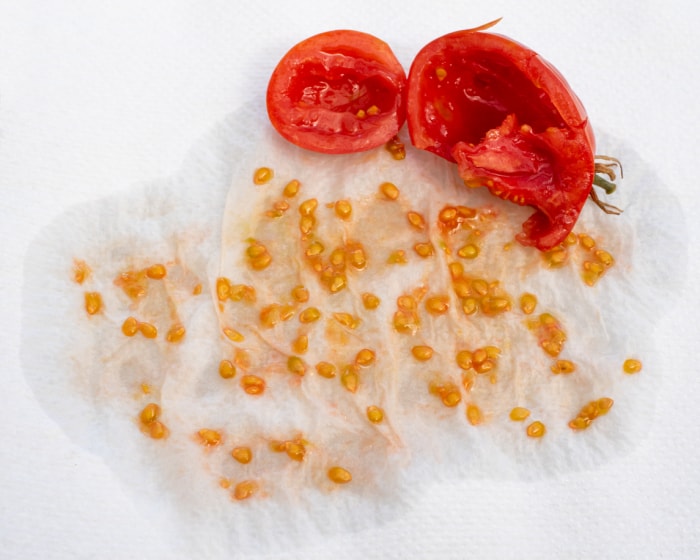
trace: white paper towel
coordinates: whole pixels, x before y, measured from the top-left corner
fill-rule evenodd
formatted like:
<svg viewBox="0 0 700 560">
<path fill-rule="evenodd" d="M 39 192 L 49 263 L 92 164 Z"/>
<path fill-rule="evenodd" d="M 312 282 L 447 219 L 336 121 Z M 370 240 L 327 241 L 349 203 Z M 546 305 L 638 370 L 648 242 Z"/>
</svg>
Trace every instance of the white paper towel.
<svg viewBox="0 0 700 560">
<path fill-rule="evenodd" d="M 463 189 L 450 163 L 409 147 L 407 160 L 396 162 L 383 150 L 337 158 L 304 152 L 281 140 L 267 123 L 263 106 L 255 102 L 229 117 L 197 144 L 177 177 L 74 209 L 40 232 L 26 260 L 22 354 L 27 378 L 40 402 L 71 438 L 104 458 L 142 509 L 162 515 L 179 546 L 193 554 L 274 552 L 315 539 L 385 524 L 410 512 L 413 502 L 437 483 L 466 478 L 505 480 L 553 479 L 609 462 L 644 438 L 654 417 L 654 392 L 662 381 L 660 356 L 654 347 L 653 328 L 663 310 L 655 302 L 672 300 L 685 279 L 684 259 L 666 249 L 680 246 L 685 233 L 677 201 L 628 145 L 599 134 L 599 149 L 623 160 L 626 176 L 612 202 L 625 209 L 621 216 L 607 216 L 589 203 L 575 231 L 591 233 L 618 261 L 593 288 L 580 280 L 581 255 L 573 249 L 571 261 L 563 269 L 549 270 L 536 250 L 513 246 L 505 259 L 501 247 L 512 238 L 529 211 L 494 199 L 485 191 Z M 410 252 L 416 236 L 402 232 L 397 224 L 360 223 L 362 212 L 387 202 L 375 199 L 378 185 L 388 179 L 401 187 L 400 218 L 409 209 L 419 209 L 432 225 L 426 233 L 438 245 L 435 217 L 444 204 L 464 204 L 494 212 L 494 228 L 484 236 L 483 253 L 466 269 L 477 276 L 500 281 L 513 300 L 513 310 L 500 318 L 465 318 L 457 308 L 446 318 L 428 319 L 418 336 L 397 335 L 390 326 L 397 296 L 423 286 L 443 294 L 450 290 L 442 255 L 424 263 L 411 254 L 406 267 L 374 265 L 341 295 L 329 297 L 278 244 L 269 246 L 283 264 L 266 272 L 271 281 L 264 287 L 265 273 L 250 273 L 242 257 L 250 237 L 261 239 L 274 221 L 259 218 L 288 180 L 299 178 L 303 190 L 289 212 L 294 232 L 299 201 L 316 196 L 320 209 L 343 197 L 354 203 L 357 226 L 347 226 L 335 242 L 362 238 L 374 227 L 380 236 L 364 238 L 370 260 L 398 247 Z M 326 313 L 349 310 L 365 320 L 352 342 L 335 346 L 318 333 L 334 321 L 324 318 L 310 335 L 307 374 L 302 380 L 285 371 L 291 329 L 285 326 L 267 331 L 254 327 L 260 309 L 301 281 L 310 288 L 312 301 Z M 480 378 L 464 401 L 477 400 L 488 420 L 476 428 L 466 421 L 463 405 L 445 409 L 426 387 L 438 375 L 460 383 L 453 357 L 457 350 L 490 345 L 501 347 L 496 384 Z M 563 355 L 578 364 L 576 373 L 556 376 L 547 371 L 551 362 L 523 325 L 528 318 L 518 310 L 517 297 L 527 290 L 539 295 L 538 313 L 547 311 L 562 319 L 568 338 Z M 355 395 L 312 373 L 312 365 L 332 354 L 340 365 L 365 344 L 377 350 L 377 364 L 362 374 L 361 388 Z M 238 381 L 218 377 L 218 361 L 230 357 L 236 346 L 253 356 L 249 372 L 263 376 L 269 385 L 263 397 L 249 397 L 238 386 Z M 112 281 L 123 271 L 144 269 L 154 263 L 167 263 L 169 273 L 163 281 L 151 281 L 143 303 L 133 304 Z M 217 306 L 216 277 L 259 287 L 256 307 Z M 587 402 L 605 396 L 616 400 L 612 411 L 583 433 L 574 433 L 566 425 Z M 164 441 L 151 440 L 140 433 L 136 417 L 147 402 L 158 402 L 171 435 Z M 515 405 L 527 406 L 549 429 L 542 441 L 525 437 L 524 426 L 506 419 Z M 270 441 L 303 436 L 309 451 L 302 464 L 269 451 Z M 158 340 L 123 336 L 119 327 L 129 314 L 155 323 L 161 330 Z M 234 501 L 220 485 L 220 479 L 256 480 L 261 490 L 244 504 Z M 338 461 L 355 473 L 351 485 L 333 488 L 324 473 Z M 215 428 L 224 434 L 224 446 L 204 451 L 195 435 L 200 428 Z M 183 344 L 171 345 L 163 339 L 174 310 L 187 331 Z M 383 302 L 375 320 L 355 302 L 364 289 L 378 294 Z M 228 454 L 236 442 L 252 444 L 256 459 L 249 465 L 238 466 Z M 408 357 L 411 344 L 430 343 L 439 354 L 425 366 Z M 103 294 L 105 312 L 88 317 L 82 300 L 87 290 Z M 388 420 L 377 428 L 362 418 L 368 404 L 382 405 Z M 93 271 L 83 286 L 71 280 L 75 259 L 85 259 Z M 254 186 L 253 170 L 269 164 L 277 175 L 269 185 Z M 622 361 L 632 356 L 643 360 L 644 371 L 632 377 L 622 373 Z M 226 324 L 241 328 L 247 340 L 233 344 L 220 334 Z M 673 231 L 649 227 L 675 218 Z M 149 395 L 138 390 L 144 382 L 151 388 Z M 192 295 L 197 284 L 203 285 L 202 295 Z"/>
</svg>

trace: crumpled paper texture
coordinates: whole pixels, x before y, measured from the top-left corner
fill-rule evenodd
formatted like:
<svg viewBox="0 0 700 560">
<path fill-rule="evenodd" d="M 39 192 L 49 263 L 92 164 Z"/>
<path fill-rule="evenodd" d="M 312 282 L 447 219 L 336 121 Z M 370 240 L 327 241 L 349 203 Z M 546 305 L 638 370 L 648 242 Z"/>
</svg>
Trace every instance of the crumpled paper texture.
<svg viewBox="0 0 700 560">
<path fill-rule="evenodd" d="M 665 230 L 659 224 L 682 217 L 673 197 L 627 144 L 599 135 L 598 149 L 622 159 L 626 176 L 612 202 L 625 210 L 621 217 L 606 216 L 588 203 L 576 230 L 591 233 L 616 259 L 616 264 L 593 289 L 582 284 L 576 262 L 557 270 L 547 270 L 533 251 L 514 246 L 511 258 L 475 259 L 482 275 L 500 279 L 516 300 L 524 290 L 539 294 L 539 309 L 563 318 L 568 336 L 566 355 L 579 365 L 574 375 L 556 377 L 545 372 L 549 361 L 535 345 L 520 346 L 529 335 L 516 308 L 503 319 L 454 320 L 449 327 L 431 322 L 420 335 L 438 348 L 475 347 L 496 341 L 502 349 L 498 382 L 484 390 L 490 420 L 475 428 L 465 421 L 463 404 L 456 410 L 434 405 L 423 381 L 417 383 L 409 362 L 392 357 L 410 343 L 387 328 L 372 338 L 383 366 L 374 380 L 371 398 L 382 402 L 390 421 L 378 429 L 359 422 L 369 395 L 343 393 L 336 381 L 332 391 L 311 375 L 292 381 L 283 374 L 269 377 L 269 393 L 255 400 L 217 376 L 218 363 L 235 347 L 221 335 L 221 325 L 238 317 L 234 307 L 216 305 L 216 277 L 227 276 L 242 282 L 255 281 L 240 263 L 246 239 L 260 233 L 255 218 L 265 206 L 261 189 L 251 184 L 252 171 L 265 164 L 275 168 L 276 178 L 300 178 L 305 197 L 317 196 L 320 207 L 339 199 L 368 200 L 382 176 L 400 186 L 407 200 L 432 220 L 449 201 L 494 209 L 504 223 L 485 237 L 492 248 L 510 239 L 531 210 L 502 203 L 480 190 L 463 191 L 451 166 L 427 153 L 410 152 L 405 162 L 395 162 L 384 152 L 335 157 L 306 153 L 285 143 L 267 126 L 262 108 L 252 104 L 232 115 L 196 145 L 177 176 L 122 196 L 75 208 L 42 231 L 27 257 L 22 354 L 26 376 L 42 405 L 73 439 L 105 459 L 141 506 L 170 518 L 174 539 L 192 553 L 266 550 L 301 543 L 311 535 L 357 530 L 394 519 L 435 482 L 470 477 L 527 482 L 594 467 L 628 450 L 644 436 L 655 416 L 654 390 L 663 379 L 654 338 L 654 324 L 685 278 L 683 264 L 663 249 L 681 242 L 683 227 Z M 431 283 L 447 290 L 449 281 L 424 264 L 359 281 L 356 292 L 370 288 L 389 303 L 408 288 Z M 139 312 L 167 325 L 171 303 L 188 332 L 181 345 L 122 336 L 118 329 L 125 316 Z M 168 277 L 136 308 L 112 285 L 117 273 L 156 262 L 171 262 Z M 264 458 L 268 441 L 302 432 L 316 446 L 301 465 L 277 456 Z M 616 400 L 612 411 L 584 433 L 573 433 L 565 424 L 586 401 L 603 396 Z M 155 442 L 141 435 L 135 418 L 148 400 L 159 401 L 171 437 Z M 268 478 L 261 496 L 238 504 L 218 484 L 222 476 L 237 480 L 258 475 Z M 524 426 L 507 421 L 507 412 L 514 405 L 526 406 L 549 427 L 541 441 L 524 437 Z M 240 346 L 254 353 L 266 352 L 261 368 L 269 368 L 285 354 L 274 343 L 251 331 Z M 247 439 L 256 443 L 262 466 L 235 466 L 228 454 L 232 443 Z M 358 473 L 350 485 L 335 488 L 319 475 L 338 457 Z M 216 427 L 226 434 L 226 446 L 204 451 L 192 435 L 201 427 Z M 101 291 L 105 299 L 105 313 L 88 318 L 82 309 L 85 290 Z M 89 262 L 93 275 L 83 287 L 70 280 L 75 258 Z M 620 365 L 629 356 L 640 357 L 645 369 L 636 376 L 623 376 Z M 311 364 L 330 349 L 321 342 L 308 356 Z M 392 308 L 386 305 L 376 324 L 389 322 Z M 151 395 L 139 394 L 140 383 L 151 385 Z M 192 295 L 198 282 L 204 287 L 201 296 Z"/>
</svg>

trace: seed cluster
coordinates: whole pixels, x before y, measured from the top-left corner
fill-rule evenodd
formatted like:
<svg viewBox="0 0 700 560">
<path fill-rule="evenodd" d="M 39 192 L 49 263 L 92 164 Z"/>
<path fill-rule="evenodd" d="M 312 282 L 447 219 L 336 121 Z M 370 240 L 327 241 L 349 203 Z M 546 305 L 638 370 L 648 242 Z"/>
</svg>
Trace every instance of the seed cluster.
<svg viewBox="0 0 700 560">
<path fill-rule="evenodd" d="M 416 399 L 410 414 L 457 419 L 463 425 L 476 427 L 497 422 L 518 422 L 525 442 L 546 436 L 551 418 L 521 395 L 497 409 L 493 402 L 482 398 L 489 388 L 512 378 L 516 351 L 510 341 L 475 340 L 468 335 L 479 322 L 515 321 L 545 363 L 526 364 L 554 382 L 578 379 L 584 363 L 561 357 L 568 337 L 561 320 L 549 312 L 536 312 L 543 305 L 535 293 L 509 291 L 497 272 L 481 265 L 489 257 L 485 241 L 496 223 L 495 212 L 450 203 L 434 213 L 411 206 L 396 183 L 380 182 L 369 199 L 342 198 L 325 202 L 308 194 L 303 183 L 292 177 L 278 177 L 270 166 L 255 169 L 252 182 L 266 202 L 251 220 L 254 225 L 240 242 L 236 268 L 223 266 L 208 286 L 219 321 L 218 328 L 223 355 L 212 359 L 210 380 L 231 396 L 233 414 L 241 402 L 263 406 L 296 392 L 310 406 L 332 410 L 354 432 L 393 440 L 403 388 L 419 386 L 424 400 Z M 203 422 L 186 435 L 202 448 L 202 456 L 224 453 L 230 468 L 238 468 L 235 478 L 219 472 L 219 484 L 237 501 L 266 496 L 274 485 L 276 473 L 258 466 L 265 461 L 276 461 L 280 469 L 315 469 L 313 480 L 339 485 L 357 484 L 365 475 L 341 444 L 320 443 L 315 434 L 287 433 L 283 436 L 235 433 Z M 177 351 L 190 326 L 178 316 L 175 300 L 163 296 L 164 314 L 153 317 L 141 303 L 173 277 L 171 264 L 158 263 L 119 272 L 112 283 L 126 296 L 131 313 L 121 323 L 121 335 Z M 580 270 L 584 282 L 592 287 L 614 263 L 613 257 L 586 234 L 570 234 L 562 245 L 542 255 L 546 268 L 565 268 L 574 254 L 584 255 Z M 162 422 L 160 405 L 149 401 L 137 415 L 141 431 L 154 440 L 174 436 Z M 612 408 L 613 400 L 603 396 L 584 405 L 567 425 L 574 431 L 581 431 Z M 425 267 L 424 279 L 416 284 L 403 283 L 392 293 L 379 281 L 411 266 Z M 91 321 L 99 321 L 105 305 L 100 291 L 84 291 L 84 308 Z M 396 229 L 381 243 L 371 234 L 377 221 L 374 209 L 382 207 Z M 79 286 L 91 282 L 93 274 L 86 262 L 75 259 L 72 278 Z M 406 155 L 398 137 L 385 146 L 397 161 Z M 622 364 L 624 374 L 639 373 L 643 365 L 632 357 Z M 193 297 L 203 292 L 201 280 L 187 285 Z M 531 412 L 529 406 L 542 418 L 530 422 Z M 372 117 L 371 106 L 358 118 Z M 152 392 L 144 382 L 141 397 Z"/>
</svg>

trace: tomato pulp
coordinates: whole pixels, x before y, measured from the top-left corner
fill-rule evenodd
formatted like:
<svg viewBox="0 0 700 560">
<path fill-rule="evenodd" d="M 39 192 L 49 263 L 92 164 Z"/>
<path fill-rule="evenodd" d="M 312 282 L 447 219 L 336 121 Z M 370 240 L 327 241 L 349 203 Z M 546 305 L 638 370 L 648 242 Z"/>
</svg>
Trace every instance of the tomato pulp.
<svg viewBox="0 0 700 560">
<path fill-rule="evenodd" d="M 314 151 L 332 154 L 357 152 L 372 149 L 385 143 L 398 133 L 405 120 L 404 92 L 406 84 L 405 72 L 388 45 L 372 35 L 351 30 L 337 30 L 318 34 L 295 45 L 282 59 L 273 72 L 267 91 L 267 110 L 273 126 L 284 138 L 301 147 Z"/>
<path fill-rule="evenodd" d="M 594 152 L 595 144 L 592 129 L 583 106 L 559 72 L 530 49 L 506 37 L 482 31 L 488 26 L 452 33 L 439 38 L 425 46 L 416 57 L 409 72 L 407 106 L 409 132 L 414 145 L 457 163 L 460 175 L 468 186 L 486 186 L 495 196 L 520 204 L 534 207 L 536 211 L 523 225 L 523 232 L 516 237 L 521 244 L 547 250 L 561 243 L 572 229 L 591 190 L 595 174 Z"/>
</svg>

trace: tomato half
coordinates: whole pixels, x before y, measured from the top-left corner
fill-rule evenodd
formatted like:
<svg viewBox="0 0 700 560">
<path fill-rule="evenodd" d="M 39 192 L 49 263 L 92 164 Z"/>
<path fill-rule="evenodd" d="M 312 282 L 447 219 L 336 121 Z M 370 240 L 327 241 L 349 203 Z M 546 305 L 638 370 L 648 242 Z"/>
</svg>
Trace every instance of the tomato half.
<svg viewBox="0 0 700 560">
<path fill-rule="evenodd" d="M 494 195 L 513 202 L 534 207 L 536 211 L 523 225 L 523 232 L 516 237 L 520 243 L 546 250 L 558 245 L 572 229 L 591 190 L 594 178 L 594 136 L 584 108 L 561 74 L 532 50 L 504 36 L 482 32 L 488 26 L 452 33 L 437 39 L 422 49 L 416 57 L 409 72 L 407 103 L 409 133 L 414 146 L 430 151 L 458 164 L 461 176 L 469 186 L 487 186 Z"/>
<path fill-rule="evenodd" d="M 267 110 L 273 126 L 283 137 L 297 145 L 310 150 L 332 154 L 357 152 L 372 149 L 385 143 L 395 136 L 405 120 L 405 100 L 406 74 L 388 45 L 372 35 L 351 30 L 337 30 L 318 34 L 295 45 L 282 59 L 273 72 L 267 91 Z"/>
</svg>

